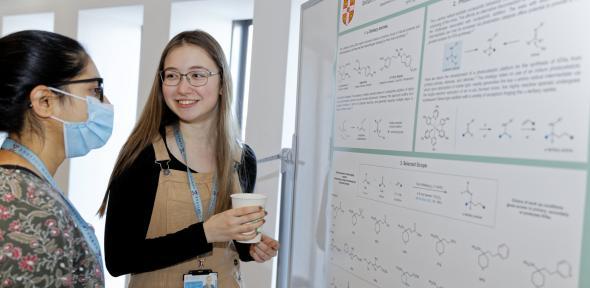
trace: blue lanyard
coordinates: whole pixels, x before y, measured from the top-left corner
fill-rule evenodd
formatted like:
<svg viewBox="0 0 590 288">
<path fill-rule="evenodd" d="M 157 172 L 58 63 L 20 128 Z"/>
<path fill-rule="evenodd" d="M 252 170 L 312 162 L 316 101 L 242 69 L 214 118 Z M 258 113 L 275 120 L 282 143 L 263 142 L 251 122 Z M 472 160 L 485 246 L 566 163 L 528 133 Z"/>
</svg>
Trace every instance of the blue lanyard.
<svg viewBox="0 0 590 288">
<path fill-rule="evenodd" d="M 104 276 L 103 265 L 99 242 L 95 235 L 93 230 L 90 225 L 86 222 L 73 205 L 65 196 L 50 173 L 49 172 L 41 159 L 26 147 L 10 139 L 6 139 L 2 145 L 2 149 L 11 151 L 19 155 L 24 158 L 38 170 L 49 184 L 56 190 L 68 209 L 76 225 L 83 235 L 92 252 L 98 261 L 101 271 L 102 278 Z"/>
<path fill-rule="evenodd" d="M 195 211 L 199 221 L 204 222 L 203 211 L 202 203 L 198 188 L 196 184 L 193 176 L 188 165 L 187 156 L 185 148 L 185 145 L 182 134 L 177 124 L 173 126 L 176 142 L 184 161 L 187 168 L 187 176 L 190 190 L 192 195 Z M 216 180 L 214 177 L 213 181 L 213 185 L 209 205 L 208 215 L 210 215 L 214 212 L 218 190 Z"/>
</svg>

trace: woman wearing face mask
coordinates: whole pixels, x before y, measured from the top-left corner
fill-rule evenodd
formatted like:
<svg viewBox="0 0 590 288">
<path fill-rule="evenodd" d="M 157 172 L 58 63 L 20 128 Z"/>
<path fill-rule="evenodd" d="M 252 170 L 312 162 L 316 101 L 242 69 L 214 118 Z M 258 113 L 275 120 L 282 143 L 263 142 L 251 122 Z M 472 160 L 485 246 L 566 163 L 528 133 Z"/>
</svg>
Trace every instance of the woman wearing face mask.
<svg viewBox="0 0 590 288">
<path fill-rule="evenodd" d="M 105 253 L 106 267 L 113 276 L 131 273 L 129 287 L 183 287 L 183 275 L 192 270 L 207 269 L 217 273 L 218 283 L 210 283 L 223 288 L 239 287 L 240 278 L 239 260 L 265 262 L 277 255 L 278 241 L 262 234 L 262 240 L 255 244 L 235 243 L 231 240 L 250 240 L 256 236 L 255 231 L 264 221 L 251 222 L 265 218 L 265 210 L 256 206 L 231 209 L 230 194 L 252 191 L 256 175 L 256 160 L 252 150 L 238 141 L 236 122 L 231 118 L 231 78 L 225 57 L 219 43 L 207 33 L 198 30 L 183 32 L 175 36 L 164 49 L 147 103 L 137 125 L 119 154 L 101 210 L 102 215 L 108 201 L 105 231 Z"/>
<path fill-rule="evenodd" d="M 77 41 L 54 33 L 38 31 L 22 31 L 0 38 L 0 131 L 7 133 L 8 138 L 3 141 L 0 153 L 0 287 L 104 287 L 104 279 L 100 248 L 93 231 L 57 186 L 53 176 L 64 159 L 86 155 L 90 150 L 102 147 L 111 135 L 113 122 L 113 108 L 103 94 L 102 81 L 91 58 Z"/>
</svg>

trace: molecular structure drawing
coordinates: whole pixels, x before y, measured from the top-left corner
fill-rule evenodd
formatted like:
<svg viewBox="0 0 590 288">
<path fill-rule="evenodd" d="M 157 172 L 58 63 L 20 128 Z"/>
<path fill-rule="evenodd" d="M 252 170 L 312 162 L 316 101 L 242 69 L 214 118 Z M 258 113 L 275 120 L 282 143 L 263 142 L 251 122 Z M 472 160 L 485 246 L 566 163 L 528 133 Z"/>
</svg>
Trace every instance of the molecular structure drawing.
<svg viewBox="0 0 590 288">
<path fill-rule="evenodd" d="M 487 209 L 486 208 L 486 207 L 483 203 L 474 201 L 473 199 L 474 197 L 473 193 L 470 189 L 470 183 L 468 180 L 466 183 L 466 189 L 460 193 L 462 194 L 460 195 L 468 195 L 468 199 L 465 203 L 465 206 L 471 210 L 474 208 L 472 207 L 479 207 L 483 210 Z"/>
<path fill-rule="evenodd" d="M 366 77 L 374 77 L 377 73 L 377 71 L 372 69 L 370 65 L 361 65 L 361 63 L 359 59 L 355 60 L 356 66 L 353 67 L 353 69 L 358 75 Z"/>
<path fill-rule="evenodd" d="M 488 56 L 492 56 L 497 50 L 494 45 L 494 42 L 497 37 L 498 37 L 498 33 L 495 33 L 492 37 L 488 38 L 487 42 L 488 44 L 487 48 L 483 49 L 483 53 L 487 55 Z"/>
<path fill-rule="evenodd" d="M 446 249 L 447 245 L 452 244 L 456 244 L 456 241 L 453 239 L 446 239 L 436 234 L 431 234 L 431 238 L 435 239 L 435 250 L 439 256 L 442 256 L 446 251 Z"/>
<path fill-rule="evenodd" d="M 500 244 L 497 248 L 497 252 L 492 252 L 488 250 L 483 251 L 485 250 L 475 245 L 471 247 L 479 253 L 477 258 L 479 267 L 483 270 L 489 268 L 490 258 L 497 258 L 505 260 L 509 257 L 510 250 L 507 244 Z"/>
<path fill-rule="evenodd" d="M 386 227 L 390 227 L 390 224 L 388 223 L 386 215 L 384 215 L 383 218 L 378 218 L 375 216 L 371 216 L 370 218 L 374 223 L 374 230 L 376 234 L 379 234 L 381 232 L 382 226 L 382 225 Z"/>
<path fill-rule="evenodd" d="M 499 139 L 505 138 L 509 139 L 513 137 L 512 136 L 508 131 L 509 125 L 513 123 L 514 122 L 514 118 L 513 120 L 512 118 L 508 120 L 508 121 L 501 124 L 503 130 L 502 133 L 500 133 L 498 137 L 501 138 Z"/>
<path fill-rule="evenodd" d="M 429 280 L 428 283 L 434 288 L 444 288 L 444 286 L 440 285 L 435 281 L 431 280 Z"/>
<path fill-rule="evenodd" d="M 464 133 L 462 133 L 462 137 L 464 137 L 468 136 L 473 137 L 474 135 L 471 130 L 471 126 L 475 121 L 475 119 L 471 119 L 470 121 L 466 123 L 466 128 Z"/>
<path fill-rule="evenodd" d="M 384 62 L 383 63 L 382 67 L 381 65 L 380 71 L 385 71 L 383 70 L 388 69 L 393 66 L 392 65 L 393 60 L 396 60 L 406 68 L 412 72 L 416 71 L 417 69 L 414 65 L 412 56 L 406 53 L 403 48 L 396 48 L 394 54 L 390 56 L 380 57 L 379 60 Z"/>
<path fill-rule="evenodd" d="M 537 26 L 535 27 L 533 31 L 533 38 L 527 41 L 527 45 L 531 46 L 540 51 L 544 51 L 547 47 L 543 45 L 544 39 L 539 37 L 539 31 L 544 25 L 543 21 Z"/>
<path fill-rule="evenodd" d="M 411 235 L 415 235 L 418 237 L 422 237 L 422 234 L 417 231 L 416 228 L 416 223 L 414 223 L 412 228 L 403 226 L 405 225 L 399 224 L 398 226 L 402 231 L 402 239 L 403 243 L 407 245 L 411 239 Z"/>
<path fill-rule="evenodd" d="M 444 71 L 460 69 L 461 59 L 461 55 L 462 41 L 455 41 L 457 42 L 452 42 L 445 45 L 444 49 L 443 70 Z"/>
<path fill-rule="evenodd" d="M 410 283 L 412 279 L 420 279 L 420 277 L 418 274 L 409 272 L 398 266 L 396 266 L 396 268 L 401 274 L 400 279 L 402 284 L 407 287 L 411 287 L 411 283 Z"/>
<path fill-rule="evenodd" d="M 348 211 L 351 216 L 352 225 L 355 226 L 358 222 L 359 218 L 364 219 L 365 217 L 363 214 L 363 209 L 359 208 L 358 209 L 358 213 L 356 210 L 350 209 Z"/>
<path fill-rule="evenodd" d="M 572 278 L 572 268 L 569 262 L 563 260 L 557 263 L 555 270 L 550 270 L 544 267 L 540 268 L 534 263 L 525 260 L 523 261 L 524 265 L 533 269 L 530 280 L 533 286 L 537 288 L 541 288 L 545 286 L 546 278 L 548 276 L 558 276 L 563 279 Z"/>
<path fill-rule="evenodd" d="M 439 140 L 439 139 L 443 139 L 447 140 L 449 139 L 446 134 L 445 127 L 447 123 L 450 119 L 450 117 L 443 117 L 445 118 L 440 117 L 439 106 L 438 108 L 438 104 L 433 111 L 431 115 L 424 115 L 423 118 L 427 127 L 424 134 L 421 138 L 421 140 L 425 140 L 430 141 L 431 146 L 433 151 L 436 151 L 436 146 Z"/>
<path fill-rule="evenodd" d="M 552 123 L 551 121 L 548 125 L 550 126 L 550 130 L 552 130 L 547 134 L 545 135 L 545 139 L 548 140 L 553 144 L 554 143 L 556 139 L 561 139 L 561 138 L 573 140 L 574 138 L 575 137 L 571 134 L 566 132 L 557 133 L 555 130 L 556 125 L 560 123 L 563 119 L 560 117 Z"/>
</svg>

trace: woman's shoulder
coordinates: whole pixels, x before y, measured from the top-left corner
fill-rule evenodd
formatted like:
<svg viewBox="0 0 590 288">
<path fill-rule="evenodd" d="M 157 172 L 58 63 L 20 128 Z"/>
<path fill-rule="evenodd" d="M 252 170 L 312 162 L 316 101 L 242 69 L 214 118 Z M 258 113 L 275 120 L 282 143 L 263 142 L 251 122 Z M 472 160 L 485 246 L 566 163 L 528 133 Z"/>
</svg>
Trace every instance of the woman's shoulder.
<svg viewBox="0 0 590 288">
<path fill-rule="evenodd" d="M 91 283 L 101 284 L 102 280 L 96 259 L 86 259 L 90 256 L 78 251 L 84 251 L 89 250 L 83 237 L 77 228 L 64 202 L 56 191 L 47 183 L 28 170 L 12 167 L 0 167 L 0 239 L 2 243 L 3 254 L 0 258 L 4 258 L 0 263 L 0 271 L 7 271 L 6 278 L 16 286 L 26 286 L 27 282 L 41 279 L 45 282 L 35 284 L 42 286 L 59 286 L 63 283 L 70 281 L 74 284 L 83 284 L 73 279 L 85 279 L 85 283 Z M 72 275 L 73 267 L 83 267 L 90 272 L 80 277 Z"/>
</svg>

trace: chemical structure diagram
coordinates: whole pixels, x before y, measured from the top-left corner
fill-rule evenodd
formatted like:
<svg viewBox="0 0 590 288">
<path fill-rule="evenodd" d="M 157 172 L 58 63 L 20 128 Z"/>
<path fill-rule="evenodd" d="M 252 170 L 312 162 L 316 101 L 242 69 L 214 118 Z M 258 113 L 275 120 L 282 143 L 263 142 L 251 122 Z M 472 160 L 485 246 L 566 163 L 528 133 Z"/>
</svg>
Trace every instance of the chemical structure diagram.
<svg viewBox="0 0 590 288">
<path fill-rule="evenodd" d="M 546 134 L 544 138 L 549 141 L 553 144 L 554 143 L 556 139 L 561 139 L 561 138 L 573 140 L 575 138 L 572 134 L 565 132 L 558 133 L 555 131 L 556 125 L 563 121 L 562 117 L 559 117 L 558 119 L 548 124 L 550 128 L 550 132 Z"/>
<path fill-rule="evenodd" d="M 339 204 L 337 205 L 333 203 L 331 205 L 332 210 L 332 214 L 333 218 L 339 217 L 337 216 L 340 214 L 342 214 L 346 212 L 343 208 L 342 205 L 342 201 L 339 201 Z"/>
<path fill-rule="evenodd" d="M 488 268 L 490 263 L 490 258 L 497 258 L 505 260 L 509 257 L 510 250 L 507 244 L 503 243 L 498 246 L 496 252 L 492 252 L 488 250 L 483 251 L 485 250 L 475 245 L 471 247 L 479 253 L 477 258 L 478 264 L 482 271 Z"/>
<path fill-rule="evenodd" d="M 404 269 L 399 266 L 396 266 L 396 268 L 400 273 L 401 274 L 400 279 L 402 284 L 407 287 L 411 287 L 411 283 L 412 279 L 420 279 L 420 277 L 418 274 L 409 272 L 404 270 Z"/>
<path fill-rule="evenodd" d="M 393 60 L 397 61 L 410 71 L 413 72 L 417 70 L 417 69 L 413 64 L 413 57 L 405 52 L 403 48 L 396 48 L 394 54 L 390 56 L 388 56 L 380 57 L 379 60 L 383 62 L 382 65 L 379 70 L 384 71 L 385 69 L 389 69 L 392 65 Z"/>
<path fill-rule="evenodd" d="M 431 234 L 431 236 L 435 241 L 435 250 L 439 256 L 442 256 L 446 251 L 447 245 L 452 244 L 456 244 L 456 241 L 453 239 L 449 239 L 451 240 L 438 236 L 440 235 L 435 234 Z"/>
<path fill-rule="evenodd" d="M 378 187 L 380 194 L 380 198 L 384 198 L 383 192 L 384 194 L 386 187 L 384 180 L 384 176 L 381 176 L 381 181 L 378 185 Z"/>
<path fill-rule="evenodd" d="M 483 203 L 474 201 L 473 199 L 474 197 L 473 193 L 470 189 L 470 183 L 471 182 L 467 181 L 465 190 L 461 192 L 461 195 L 468 195 L 467 199 L 465 203 L 465 207 L 472 211 L 473 207 L 479 207 L 483 210 L 487 209 L 486 208 L 486 207 Z"/>
<path fill-rule="evenodd" d="M 544 22 L 540 22 L 534 29 L 533 36 L 533 38 L 527 41 L 526 42 L 528 46 L 532 46 L 533 47 L 539 51 L 545 51 L 547 47 L 543 45 L 544 39 L 539 37 L 539 29 L 540 29 L 544 26 Z"/>
<path fill-rule="evenodd" d="M 425 140 L 430 141 L 431 146 L 433 151 L 436 151 L 436 146 L 439 140 L 439 139 L 443 139 L 447 140 L 449 139 L 446 134 L 445 127 L 447 123 L 450 119 L 450 117 L 440 117 L 439 107 L 437 104 L 430 115 L 423 115 L 423 118 L 427 127 L 423 137 L 421 137 L 421 140 Z"/>
<path fill-rule="evenodd" d="M 487 42 L 488 46 L 484 49 L 481 51 L 488 56 L 491 56 L 495 54 L 497 50 L 495 47 L 494 43 L 496 38 L 498 37 L 498 33 L 495 33 L 494 35 L 487 39 Z"/>
<path fill-rule="evenodd" d="M 437 282 L 433 280 L 429 280 L 428 282 L 431 286 L 433 288 L 444 288 L 444 286 L 438 284 Z"/>
<path fill-rule="evenodd" d="M 416 223 L 413 223 L 413 227 L 407 227 L 401 224 L 398 224 L 398 229 L 399 227 L 402 231 L 402 235 L 401 233 L 403 243 L 406 245 L 410 242 L 412 234 L 418 237 L 422 237 L 422 234 L 417 231 L 416 228 Z"/>
<path fill-rule="evenodd" d="M 343 140 L 345 140 L 349 139 L 351 135 L 348 132 L 348 130 L 346 124 L 346 120 L 345 120 L 341 122 L 341 123 L 337 128 L 339 137 Z"/>
<path fill-rule="evenodd" d="M 382 138 L 380 139 L 385 139 L 385 137 L 386 136 L 382 135 L 382 131 L 383 132 L 381 128 L 382 119 L 377 119 L 379 120 L 374 120 L 376 128 L 375 126 L 375 129 L 373 131 L 377 137 Z"/>
<path fill-rule="evenodd" d="M 511 139 L 512 137 L 512 133 L 511 135 L 508 131 L 510 123 L 511 125 L 514 121 L 514 119 L 512 118 L 508 120 L 508 121 L 501 124 L 502 130 L 503 128 L 502 133 L 500 133 L 498 137 L 501 139 L 503 138 L 506 139 Z"/>
<path fill-rule="evenodd" d="M 348 209 L 348 212 L 351 216 L 351 222 L 353 226 L 356 226 L 359 220 L 359 218 L 361 219 L 365 219 L 365 217 L 363 214 L 363 209 L 359 208 L 355 209 Z"/>
<path fill-rule="evenodd" d="M 371 184 L 370 180 L 369 182 L 368 174 L 366 171 L 363 179 L 360 183 L 363 194 L 367 195 L 369 193 L 369 189 Z"/>
<path fill-rule="evenodd" d="M 461 55 L 462 43 L 460 40 L 455 42 L 447 43 L 444 48 L 444 52 L 443 71 L 455 70 L 460 68 L 461 60 Z"/>
<path fill-rule="evenodd" d="M 358 182 L 358 195 L 364 198 L 367 198 L 375 200 L 390 202 L 403 197 L 403 189 L 404 185 L 399 181 L 395 180 L 398 176 L 393 175 L 391 169 L 383 167 L 378 167 L 385 170 L 373 171 L 374 167 L 372 168 L 362 168 L 359 172 L 360 176 Z"/>
<path fill-rule="evenodd" d="M 351 77 L 350 73 L 348 72 L 348 68 L 352 65 L 349 63 L 345 63 L 347 64 L 340 65 L 337 70 L 338 78 L 339 80 L 344 81 L 350 79 Z"/>
<path fill-rule="evenodd" d="M 475 121 L 475 119 L 471 119 L 470 121 L 466 123 L 466 127 L 465 132 L 462 133 L 462 137 L 464 137 L 468 136 L 473 137 L 474 135 L 471 130 L 471 126 Z"/>
<path fill-rule="evenodd" d="M 332 279 L 330 283 L 330 288 L 350 288 L 350 281 L 347 280 L 345 286 L 340 286 L 335 277 L 332 277 Z"/>
<path fill-rule="evenodd" d="M 378 218 L 375 216 L 371 216 L 370 218 L 374 223 L 374 230 L 376 234 L 379 234 L 381 232 L 382 226 L 382 225 L 386 227 L 390 227 L 390 225 L 387 220 L 387 216 L 385 214 L 382 218 Z"/>
<path fill-rule="evenodd" d="M 342 253 L 349 259 L 354 262 L 359 262 L 356 264 L 361 264 L 365 265 L 367 271 L 371 271 L 378 272 L 385 274 L 389 274 L 389 270 L 379 263 L 379 257 L 374 257 L 370 258 L 364 257 L 357 253 L 354 247 L 345 242 L 343 247 L 340 247 L 332 238 L 330 246 L 331 250 L 338 253 Z M 358 265 L 355 265 L 350 267 L 351 271 Z"/>
<path fill-rule="evenodd" d="M 563 279 L 572 278 L 572 268 L 569 262 L 563 260 L 557 263 L 555 270 L 550 270 L 544 267 L 540 268 L 534 263 L 525 260 L 523 262 L 527 267 L 531 267 L 534 271 L 532 272 L 530 282 L 537 288 L 541 288 L 545 286 L 546 278 L 548 276 L 558 276 Z"/>
<path fill-rule="evenodd" d="M 354 137 L 353 139 L 360 141 L 365 141 L 369 139 L 385 140 L 387 138 L 387 134 L 395 134 L 390 131 L 386 131 L 384 125 L 386 125 L 382 118 L 376 119 L 370 119 L 364 118 L 359 121 L 352 121 L 342 120 L 337 128 L 338 136 L 343 140 L 347 140 L 352 138 L 350 137 Z M 400 128 L 398 127 L 391 127 L 394 128 Z"/>
<path fill-rule="evenodd" d="M 377 71 L 373 69 L 372 69 L 370 65 L 361 65 L 361 64 L 360 60 L 356 59 L 355 62 L 356 66 L 353 66 L 353 70 L 359 75 L 367 78 L 372 77 L 374 77 L 377 73 Z"/>
</svg>

